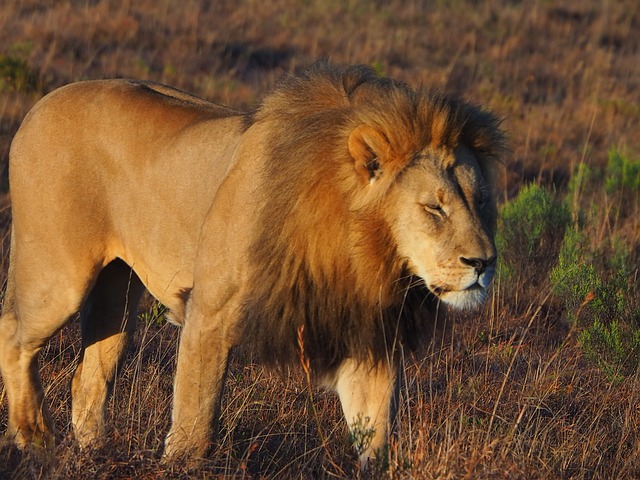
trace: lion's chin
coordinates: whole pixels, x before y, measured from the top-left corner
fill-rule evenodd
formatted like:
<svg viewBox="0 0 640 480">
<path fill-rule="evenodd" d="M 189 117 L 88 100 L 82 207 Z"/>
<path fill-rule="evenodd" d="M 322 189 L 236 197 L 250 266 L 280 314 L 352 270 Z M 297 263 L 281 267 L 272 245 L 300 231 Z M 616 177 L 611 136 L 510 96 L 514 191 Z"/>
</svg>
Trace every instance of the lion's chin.
<svg viewBox="0 0 640 480">
<path fill-rule="evenodd" d="M 483 303 L 487 295 L 487 290 L 478 284 L 477 283 L 463 290 L 456 290 L 434 292 L 441 301 L 457 309 L 464 310 L 469 310 L 477 308 Z"/>
</svg>

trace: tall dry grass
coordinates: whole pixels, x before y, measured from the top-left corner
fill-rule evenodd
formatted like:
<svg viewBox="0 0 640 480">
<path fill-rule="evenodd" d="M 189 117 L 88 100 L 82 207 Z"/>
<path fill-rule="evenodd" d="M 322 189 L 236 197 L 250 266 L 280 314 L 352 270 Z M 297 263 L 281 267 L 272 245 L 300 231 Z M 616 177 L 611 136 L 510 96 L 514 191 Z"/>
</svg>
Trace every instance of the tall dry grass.
<svg viewBox="0 0 640 480">
<path fill-rule="evenodd" d="M 65 83 L 88 78 L 134 77 L 166 82 L 209 99 L 239 107 L 251 106 L 283 72 L 327 55 L 338 62 L 373 64 L 380 72 L 417 84 L 434 85 L 490 107 L 504 117 L 514 153 L 505 169 L 503 199 L 513 198 L 526 181 L 564 191 L 578 163 L 602 169 L 612 145 L 637 158 L 640 147 L 640 5 L 632 0 L 546 2 L 542 0 L 483 2 L 455 0 L 449 2 L 337 0 L 218 1 L 7 0 L 0 7 L 0 59 L 21 59 L 38 80 L 17 87 L 10 71 L 0 69 L 0 159 L 6 167 L 10 140 L 27 111 L 45 93 Z M 388 455 L 369 476 L 385 478 L 571 478 L 579 479 L 640 478 L 640 380 L 637 373 L 615 383 L 583 354 L 579 324 L 568 320 L 582 314 L 578 305 L 572 312 L 560 305 L 544 275 L 533 290 L 524 286 L 537 272 L 520 271 L 521 285 L 500 279 L 483 311 L 450 319 L 450 326 L 419 354 L 405 359 L 399 434 Z M 280 379 L 237 352 L 233 359 L 224 401 L 219 446 L 203 464 L 192 468 L 160 464 L 159 454 L 169 421 L 172 382 L 178 331 L 159 320 L 158 309 L 149 298 L 134 341 L 119 374 L 109 406 L 110 425 L 105 449 L 81 452 L 71 438 L 69 382 L 80 347 L 78 322 L 72 322 L 51 341 L 40 357 L 46 392 L 61 440 L 55 450 L 19 452 L 5 442 L 0 443 L 0 478 L 353 478 L 359 474 L 336 397 L 310 386 L 301 370 Z M 594 244 L 603 245 L 615 234 L 627 240 L 638 268 L 640 232 L 632 214 L 615 223 L 603 213 L 592 218 Z M 5 276 L 10 196 L 4 195 L 0 211 L 3 250 L 1 274 Z M 0 429 L 7 427 L 5 401 L 0 406 Z M 583 191 L 577 202 L 588 204 L 595 194 Z"/>
</svg>

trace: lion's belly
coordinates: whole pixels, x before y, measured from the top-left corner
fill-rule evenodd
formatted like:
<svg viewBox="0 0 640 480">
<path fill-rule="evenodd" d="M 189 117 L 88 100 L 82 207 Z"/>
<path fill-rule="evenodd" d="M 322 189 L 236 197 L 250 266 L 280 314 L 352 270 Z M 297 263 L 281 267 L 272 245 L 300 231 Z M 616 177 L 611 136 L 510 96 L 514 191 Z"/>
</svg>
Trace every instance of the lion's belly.
<svg viewBox="0 0 640 480">
<path fill-rule="evenodd" d="M 197 131 L 183 136 L 156 154 L 164 160 L 158 163 L 150 159 L 131 184 L 131 177 L 123 175 L 124 188 L 113 188 L 111 194 L 114 200 L 112 204 L 113 232 L 118 248 L 114 255 L 121 258 L 133 268 L 152 295 L 174 312 L 173 317 L 179 324 L 183 320 L 185 303 L 194 284 L 194 270 L 203 226 L 220 187 L 226 178 L 235 145 L 235 137 L 219 135 L 217 145 L 196 144 Z"/>
</svg>

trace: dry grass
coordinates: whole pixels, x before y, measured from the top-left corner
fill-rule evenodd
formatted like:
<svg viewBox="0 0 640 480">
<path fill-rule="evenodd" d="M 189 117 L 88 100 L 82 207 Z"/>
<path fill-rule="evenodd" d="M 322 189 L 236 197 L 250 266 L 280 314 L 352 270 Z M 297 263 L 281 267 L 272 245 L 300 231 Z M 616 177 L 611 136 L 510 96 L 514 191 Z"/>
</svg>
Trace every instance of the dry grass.
<svg viewBox="0 0 640 480">
<path fill-rule="evenodd" d="M 0 160 L 6 165 L 9 143 L 24 115 L 44 92 L 78 79 L 126 76 L 166 82 L 212 100 L 236 106 L 250 106 L 284 71 L 326 55 L 342 63 L 371 63 L 382 72 L 415 84 L 432 84 L 488 106 L 504 117 L 514 154 L 505 171 L 504 192 L 510 199 L 527 180 L 564 189 L 575 164 L 605 165 L 609 148 L 615 146 L 637 157 L 640 150 L 640 4 L 633 0 L 547 2 L 543 0 L 484 2 L 457 0 L 447 2 L 338 0 L 219 1 L 9 0 L 0 9 L 0 56 L 24 58 L 39 82 L 24 89 L 0 88 Z M 373 476 L 393 478 L 548 478 L 579 479 L 640 478 L 640 378 L 637 374 L 616 385 L 583 357 L 574 329 L 549 295 L 551 287 L 543 281 L 537 292 L 511 290 L 499 283 L 483 312 L 456 319 L 445 333 L 418 355 L 406 360 L 399 438 Z M 107 446 L 100 451 L 80 452 L 70 435 L 70 379 L 80 346 L 77 321 L 57 335 L 42 354 L 42 373 L 61 442 L 54 452 L 32 451 L 22 453 L 0 442 L 0 478 L 203 478 L 230 476 L 241 478 L 347 478 L 359 475 L 335 395 L 313 390 L 315 410 L 310 407 L 311 394 L 303 372 L 294 372 L 286 379 L 273 376 L 238 353 L 232 364 L 224 403 L 219 446 L 207 461 L 191 469 L 160 464 L 159 453 L 168 427 L 177 330 L 167 325 L 143 320 L 118 379 L 109 410 L 111 420 Z M 609 225 L 602 218 L 600 242 L 616 233 L 629 240 L 637 262 L 640 240 L 637 221 Z M 5 257 L 1 272 L 6 272 L 7 197 L 0 212 Z M 6 402 L 1 402 L 0 423 L 6 428 Z"/>
</svg>

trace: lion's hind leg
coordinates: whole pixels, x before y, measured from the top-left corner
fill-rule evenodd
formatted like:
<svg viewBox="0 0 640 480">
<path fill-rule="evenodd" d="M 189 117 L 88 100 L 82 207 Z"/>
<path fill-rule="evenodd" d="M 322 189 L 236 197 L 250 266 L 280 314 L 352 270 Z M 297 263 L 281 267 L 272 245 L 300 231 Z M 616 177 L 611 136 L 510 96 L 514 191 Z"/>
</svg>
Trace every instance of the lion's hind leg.
<svg viewBox="0 0 640 480">
<path fill-rule="evenodd" d="M 102 270 L 81 311 L 82 347 L 81 358 L 72 381 L 72 420 L 76 437 L 82 447 L 100 442 L 103 436 L 107 399 L 113 383 L 117 368 L 129 339 L 135 329 L 138 303 L 144 290 L 143 284 L 130 267 L 120 260 L 114 260 Z"/>
<path fill-rule="evenodd" d="M 52 446 L 54 442 L 53 425 L 44 402 L 44 395 L 39 376 L 37 354 L 42 345 L 40 342 L 23 342 L 17 316 L 14 310 L 5 308 L 0 320 L 0 368 L 8 399 L 9 415 L 7 430 L 7 435 L 18 447 L 23 448 L 30 444 L 42 446 Z"/>
<path fill-rule="evenodd" d="M 43 259 L 32 252 L 24 252 L 18 259 L 13 233 L 8 281 L 0 324 L 0 367 L 8 401 L 9 411 L 7 434 L 21 449 L 31 444 L 42 446 L 52 446 L 54 442 L 53 426 L 44 401 L 44 394 L 39 374 L 38 353 L 50 337 L 54 335 L 78 309 L 83 299 L 88 279 L 77 277 L 77 264 L 65 271 L 47 269 L 45 265 L 46 257 L 40 263 L 33 258 Z M 19 263 L 28 257 L 30 262 Z"/>
</svg>

